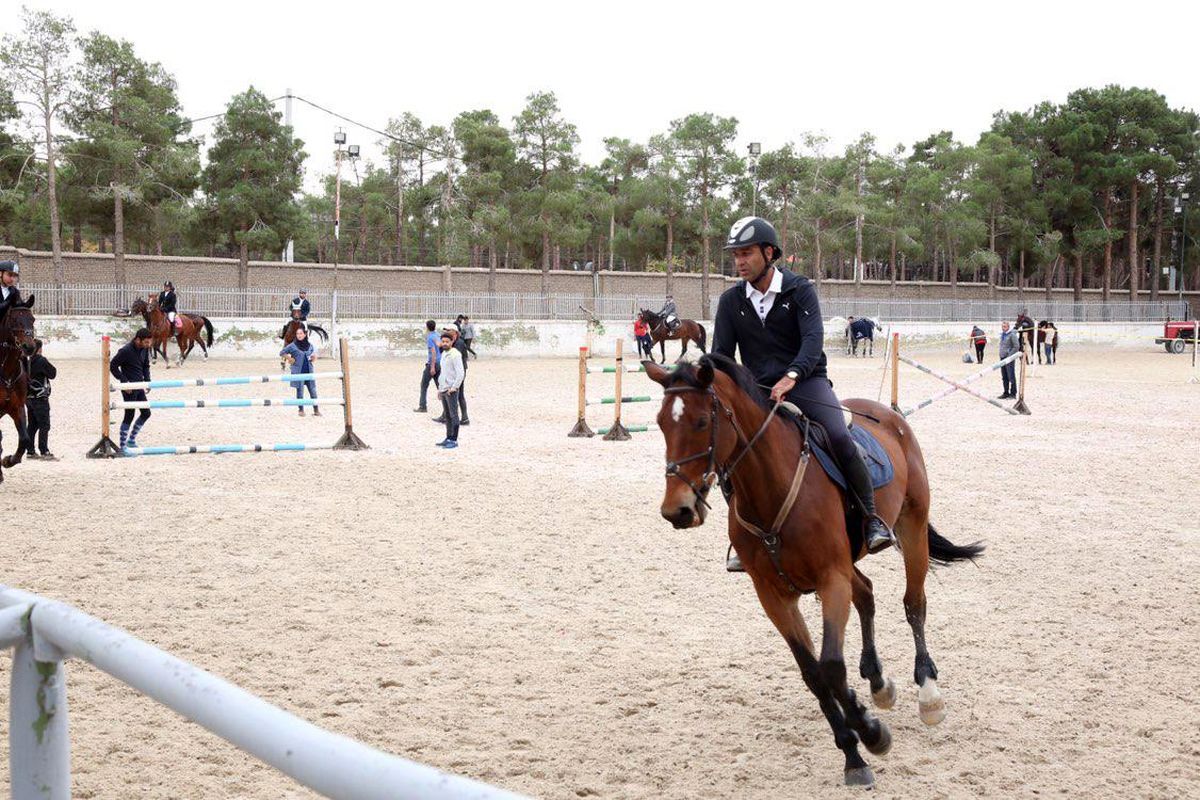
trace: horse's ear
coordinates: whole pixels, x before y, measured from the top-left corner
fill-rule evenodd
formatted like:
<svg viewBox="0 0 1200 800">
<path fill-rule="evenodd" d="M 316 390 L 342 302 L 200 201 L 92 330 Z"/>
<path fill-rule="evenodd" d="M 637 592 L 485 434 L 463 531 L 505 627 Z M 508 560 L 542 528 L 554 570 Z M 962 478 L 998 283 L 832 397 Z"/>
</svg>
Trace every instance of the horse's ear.
<svg viewBox="0 0 1200 800">
<path fill-rule="evenodd" d="M 662 366 L 651 360 L 643 360 L 641 363 L 648 377 L 652 380 L 666 387 L 670 380 L 671 372 Z"/>
<path fill-rule="evenodd" d="M 27 308 L 32 308 L 34 305 L 36 295 L 30 294 L 24 305 Z"/>
<path fill-rule="evenodd" d="M 706 388 L 711 385 L 714 378 L 714 369 L 711 360 L 705 358 L 701 358 L 697 371 L 697 378 L 701 388 Z"/>
</svg>

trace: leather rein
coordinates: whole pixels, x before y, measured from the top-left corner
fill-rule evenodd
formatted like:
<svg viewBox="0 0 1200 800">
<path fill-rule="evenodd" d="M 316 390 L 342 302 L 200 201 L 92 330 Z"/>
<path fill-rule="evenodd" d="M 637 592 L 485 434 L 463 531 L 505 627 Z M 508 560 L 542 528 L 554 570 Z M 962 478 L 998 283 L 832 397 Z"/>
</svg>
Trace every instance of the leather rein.
<svg viewBox="0 0 1200 800">
<path fill-rule="evenodd" d="M 780 407 L 781 402 L 777 401 L 753 436 L 747 439 L 732 412 L 720 399 L 711 386 L 705 389 L 688 386 L 677 386 L 664 389 L 664 395 L 703 392 L 710 397 L 710 435 L 707 449 L 676 461 L 667 461 L 665 473 L 667 478 L 677 478 L 690 487 L 700 502 L 710 509 L 706 496 L 713 482 L 719 480 L 727 500 L 732 494 L 732 476 L 735 469 L 765 433 Z M 738 524 L 757 538 L 763 545 L 779 577 L 795 592 L 801 592 L 783 570 L 781 556 L 782 543 L 780 533 L 796 501 L 810 457 L 809 436 L 810 421 L 805 415 L 802 450 L 788 493 L 768 531 L 742 518 L 736 503 L 730 505 Z M 716 455 L 717 429 L 720 416 L 718 409 L 725 414 L 743 447 L 727 465 L 718 464 Z M 679 466 L 707 457 L 707 466 L 700 480 L 703 489 L 680 472 Z"/>
</svg>

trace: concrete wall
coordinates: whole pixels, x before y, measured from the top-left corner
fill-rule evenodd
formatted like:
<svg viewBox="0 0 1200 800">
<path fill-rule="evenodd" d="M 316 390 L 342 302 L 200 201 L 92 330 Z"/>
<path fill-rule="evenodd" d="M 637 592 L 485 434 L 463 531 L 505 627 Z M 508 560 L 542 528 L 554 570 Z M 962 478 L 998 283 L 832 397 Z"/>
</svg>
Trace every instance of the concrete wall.
<svg viewBox="0 0 1200 800">
<path fill-rule="evenodd" d="M 586 323 L 570 321 L 494 322 L 481 321 L 475 348 L 484 359 L 499 357 L 547 357 L 568 358 L 577 356 L 580 345 L 590 344 L 596 356 L 612 357 L 618 335 L 624 338 L 624 352 L 635 356 L 636 347 L 627 321 L 610 321 L 589 335 Z M 127 341 L 141 324 L 141 320 L 107 317 L 37 317 L 37 335 L 44 340 L 49 358 L 96 358 L 101 335 L 110 335 L 117 344 Z M 347 337 L 356 358 L 422 357 L 424 350 L 424 330 L 418 323 L 388 323 L 362 321 L 340 323 L 336 334 Z M 216 338 L 212 358 L 275 358 L 281 346 L 278 334 L 282 323 L 277 319 L 229 319 L 215 320 Z M 1162 350 L 1152 342 L 1162 331 L 1162 326 L 1111 323 L 1065 324 L 1058 325 L 1063 346 L 1075 346 L 1080 343 L 1132 349 Z M 960 323 L 897 323 L 887 329 L 900 334 L 908 347 L 949 347 L 964 343 L 971 327 Z M 827 324 L 827 350 L 832 354 L 841 348 L 842 320 Z M 197 347 L 187 369 L 201 376 L 200 351 Z M 667 342 L 667 356 L 671 361 L 679 355 L 679 342 Z M 985 325 L 992 344 L 999 335 L 999 324 Z M 882 352 L 884 335 L 876 338 L 877 352 Z"/>
<path fill-rule="evenodd" d="M 342 265 L 338 272 L 339 287 L 351 291 L 482 293 L 488 291 L 488 269 L 406 266 Z M 158 285 L 169 278 L 184 291 L 189 287 L 238 287 L 237 259 L 127 255 L 125 264 L 130 283 Z M 955 291 L 946 283 L 916 282 L 899 284 L 893 289 L 889 282 L 865 282 L 858 286 L 849 281 L 824 280 L 819 291 L 823 299 L 989 300 L 987 284 L 959 283 Z M 549 291 L 558 294 L 592 296 L 596 285 L 602 295 L 632 296 L 649 300 L 661 299 L 667 284 L 663 273 L 600 272 L 596 282 L 590 272 L 554 271 L 549 274 Z M 250 262 L 248 278 L 251 287 L 293 291 L 301 286 L 312 288 L 332 288 L 333 265 L 308 263 Z M 116 281 L 112 254 L 63 253 L 67 283 L 112 284 Z M 51 254 L 0 246 L 0 259 L 18 259 L 22 266 L 22 280 L 33 285 L 53 283 Z M 673 276 L 673 293 L 684 316 L 706 319 L 708 312 L 701 305 L 703 279 L 701 275 L 686 273 Z M 498 270 L 495 276 L 496 292 L 541 294 L 542 274 L 537 270 Z M 710 278 L 710 294 L 714 298 L 735 280 L 716 274 Z M 1019 305 L 1019 293 L 1011 287 L 998 288 L 997 299 Z M 1055 289 L 1053 300 L 1072 301 L 1072 289 Z M 1084 302 L 1101 302 L 1101 290 L 1084 290 Z M 1043 289 L 1031 289 L 1024 294 L 1032 302 L 1046 298 Z M 1200 307 L 1200 292 L 1184 293 L 1194 308 Z M 1128 293 L 1112 293 L 1118 303 L 1128 298 Z M 1139 299 L 1149 301 L 1149 291 L 1144 291 Z M 1161 295 L 1161 300 L 1175 299 L 1178 295 Z"/>
</svg>

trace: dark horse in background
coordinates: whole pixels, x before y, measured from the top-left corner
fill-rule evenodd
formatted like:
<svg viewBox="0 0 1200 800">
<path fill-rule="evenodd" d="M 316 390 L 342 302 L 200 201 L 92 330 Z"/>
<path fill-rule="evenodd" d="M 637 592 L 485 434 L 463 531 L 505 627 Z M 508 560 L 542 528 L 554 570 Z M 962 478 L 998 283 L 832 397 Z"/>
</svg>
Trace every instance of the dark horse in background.
<svg viewBox="0 0 1200 800">
<path fill-rule="evenodd" d="M 181 366 L 196 344 L 200 344 L 205 361 L 208 357 L 208 347 L 212 346 L 214 339 L 214 329 L 208 318 L 200 315 L 177 313 L 177 320 L 181 323 L 173 330 L 166 313 L 161 310 L 157 303 L 158 294 L 151 294 L 145 299 L 139 298 L 130 305 L 130 314 L 141 314 L 153 338 L 152 356 L 156 359 L 160 352 L 169 370 L 170 366 L 166 345 L 169 339 L 174 338 L 180 351 L 177 365 Z"/>
<path fill-rule="evenodd" d="M 315 324 L 307 322 L 301 319 L 299 310 L 293 310 L 291 319 L 285 325 L 282 330 L 280 335 L 284 342 L 285 346 L 295 340 L 295 332 L 298 327 L 302 325 L 306 327 L 310 334 L 315 333 L 321 338 L 322 342 L 327 342 L 329 337 L 327 331 L 321 327 Z"/>
<path fill-rule="evenodd" d="M 844 332 L 847 346 L 846 351 L 849 356 L 857 357 L 859 344 L 863 344 L 864 357 L 873 357 L 873 333 L 881 327 L 877 320 L 867 317 L 850 318 Z"/>
<path fill-rule="evenodd" d="M 681 340 L 682 344 L 680 359 L 686 354 L 689 341 L 695 343 L 701 351 L 707 353 L 706 340 L 707 334 L 705 328 L 695 320 L 679 318 L 678 323 L 673 331 L 669 329 L 664 318 L 655 312 L 645 309 L 640 309 L 639 319 L 649 327 L 652 344 L 658 344 L 660 348 L 662 363 L 666 363 L 665 354 L 665 340 Z"/>
<path fill-rule="evenodd" d="M 863 637 L 859 674 L 868 681 L 875 706 L 886 709 L 895 704 L 896 686 L 885 675 L 875 647 L 873 584 L 855 564 L 867 554 L 861 534 L 860 514 L 847 512 L 842 492 L 820 465 L 809 466 L 808 432 L 770 403 L 749 371 L 724 356 L 706 355 L 696 364 L 681 364 L 670 370 L 645 361 L 646 374 L 665 388 L 657 419 L 666 443 L 666 488 L 659 512 L 679 530 L 704 523 L 710 487 L 719 480 L 729 502 L 728 535 L 754 585 L 762 607 L 789 646 L 808 688 L 813 692 L 845 757 L 844 780 L 849 785 L 872 786 L 875 777 L 857 749 L 860 742 L 872 753 L 883 756 L 892 746 L 889 728 L 866 709 L 847 682 L 843 642 L 851 605 L 859 612 Z M 864 426 L 882 445 L 895 468 L 892 480 L 876 491 L 877 512 L 896 532 L 906 577 L 904 608 L 916 645 L 915 671 L 919 716 L 926 725 L 937 725 L 945 716 L 944 702 L 936 685 L 938 673 L 927 647 L 925 632 L 926 602 L 924 586 L 931 559 L 942 564 L 973 559 L 984 551 L 982 545 L 957 546 L 940 536 L 929 523 L 930 491 L 923 456 L 913 430 L 899 413 L 870 400 L 852 399 L 844 404 L 855 413 L 855 424 Z M 816 592 L 823 620 L 819 657 L 797 602 L 802 593 Z"/>
<path fill-rule="evenodd" d="M 29 381 L 28 359 L 35 353 L 35 319 L 31 311 L 35 299 L 32 294 L 27 300 L 0 308 L 0 418 L 7 415 L 13 419 L 17 432 L 18 442 L 17 449 L 13 455 L 0 458 L 0 482 L 4 482 L 3 469 L 9 468 L 21 462 L 26 451 L 33 447 L 28 434 L 28 423 L 26 405 Z M 0 431 L 0 456 L 2 456 L 2 431 Z"/>
</svg>

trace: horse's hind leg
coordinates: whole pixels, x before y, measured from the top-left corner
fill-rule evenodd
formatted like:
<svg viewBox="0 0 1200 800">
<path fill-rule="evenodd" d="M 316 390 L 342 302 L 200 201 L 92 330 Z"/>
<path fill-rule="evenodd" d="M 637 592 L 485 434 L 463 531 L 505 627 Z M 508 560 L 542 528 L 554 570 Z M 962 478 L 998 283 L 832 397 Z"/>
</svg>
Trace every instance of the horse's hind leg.
<svg viewBox="0 0 1200 800">
<path fill-rule="evenodd" d="M 853 602 L 860 618 L 863 646 L 860 662 L 860 676 L 869 681 L 874 705 L 885 710 L 894 707 L 896 696 L 894 681 L 883 676 L 883 668 L 876 650 L 874 627 L 875 605 L 872 582 L 856 567 L 852 578 Z"/>
<path fill-rule="evenodd" d="M 820 669 L 824 682 L 840 705 L 847 723 L 870 752 L 881 756 L 891 749 L 892 740 L 890 732 L 885 724 L 871 715 L 858 700 L 855 693 L 848 685 L 843 651 L 845 630 L 853 595 L 852 579 L 831 570 L 818 588 L 823 617 L 823 630 Z M 871 771 L 864 765 L 862 769 L 847 770 L 846 782 L 853 785 L 867 780 Z"/>
<path fill-rule="evenodd" d="M 0 467 L 10 468 L 20 463 L 27 450 L 33 449 L 29 439 L 26 406 L 21 404 L 17 413 L 10 414 L 17 430 L 18 442 L 16 451 L 11 456 L 0 457 Z"/>
<path fill-rule="evenodd" d="M 897 524 L 897 531 L 904 531 L 901 539 L 902 555 L 904 559 L 906 576 L 906 588 L 904 599 L 906 617 L 912 629 L 916 651 L 914 673 L 914 680 L 918 687 L 919 716 L 926 725 L 936 725 L 944 719 L 946 714 L 944 701 L 937 686 L 938 671 L 929 653 L 925 635 L 926 599 L 924 586 L 929 567 L 928 528 L 927 511 L 918 512 L 911 508 L 906 510 Z"/>
</svg>

